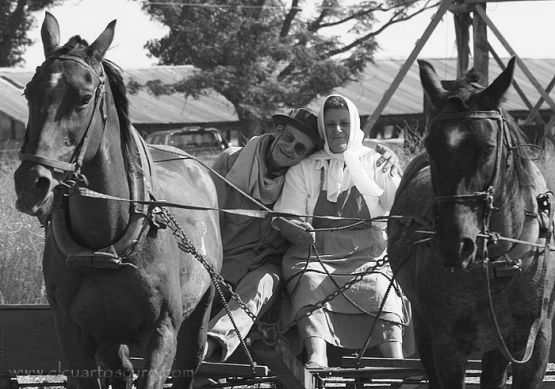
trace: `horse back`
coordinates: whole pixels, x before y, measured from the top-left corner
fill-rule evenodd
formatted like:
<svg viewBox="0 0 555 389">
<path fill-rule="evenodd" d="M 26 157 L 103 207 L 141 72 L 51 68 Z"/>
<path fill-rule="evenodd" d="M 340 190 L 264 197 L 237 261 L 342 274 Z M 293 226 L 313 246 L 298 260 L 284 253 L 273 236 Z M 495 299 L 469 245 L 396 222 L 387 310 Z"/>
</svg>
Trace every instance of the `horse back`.
<svg viewBox="0 0 555 389">
<path fill-rule="evenodd" d="M 197 250 L 219 269 L 221 265 L 222 248 L 220 234 L 217 195 L 213 181 L 209 173 L 209 169 L 183 151 L 169 146 L 157 146 L 150 149 L 154 166 L 153 185 L 157 190 L 155 194 L 157 200 L 178 204 L 184 207 L 167 207 L 171 215 L 175 217 L 178 223 Z M 190 209 L 188 206 L 207 208 L 203 210 Z"/>
<path fill-rule="evenodd" d="M 420 154 L 411 161 L 405 170 L 404 174 L 396 194 L 395 200 L 390 212 L 391 216 L 398 216 L 402 218 L 392 218 L 388 223 L 387 229 L 388 237 L 388 254 L 392 269 L 397 273 L 397 279 L 407 294 L 412 295 L 416 288 L 416 280 L 414 276 L 417 271 L 418 262 L 416 258 L 416 252 L 423 245 L 427 245 L 423 240 L 431 236 L 416 231 L 431 230 L 433 219 L 433 193 L 429 165 L 426 154 Z"/>
</svg>

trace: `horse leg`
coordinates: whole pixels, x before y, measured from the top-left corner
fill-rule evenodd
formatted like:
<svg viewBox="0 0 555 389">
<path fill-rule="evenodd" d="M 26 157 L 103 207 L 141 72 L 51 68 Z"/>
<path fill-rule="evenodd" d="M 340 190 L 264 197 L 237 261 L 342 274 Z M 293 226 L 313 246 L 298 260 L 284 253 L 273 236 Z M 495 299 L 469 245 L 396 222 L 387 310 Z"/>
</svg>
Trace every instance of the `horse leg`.
<svg viewBox="0 0 555 389">
<path fill-rule="evenodd" d="M 117 344 L 115 345 L 103 345 L 99 347 L 95 355 L 97 361 L 102 367 L 111 373 L 105 377 L 111 382 L 113 389 L 131 389 L 133 382 L 133 366 L 129 359 L 129 348 L 123 344 Z"/>
<path fill-rule="evenodd" d="M 146 349 L 145 370 L 140 376 L 138 382 L 139 389 L 161 389 L 167 378 L 169 376 L 176 350 L 177 338 L 177 329 L 180 323 L 178 323 L 170 316 L 168 310 L 162 313 L 157 325 L 152 334 Z"/>
<path fill-rule="evenodd" d="M 422 363 L 428 379 L 430 389 L 436 389 L 440 388 L 439 382 L 439 378 L 436 371 L 433 357 L 432 342 L 432 338 L 426 325 L 419 314 L 415 311 L 413 311 L 413 322 L 418 353 Z"/>
<path fill-rule="evenodd" d="M 97 365 L 94 356 L 94 347 L 89 339 L 81 333 L 75 323 L 65 320 L 60 319 L 61 315 L 55 311 L 56 325 L 56 329 L 60 343 L 70 367 L 70 371 L 68 375 L 68 381 L 72 386 L 76 384 L 78 389 L 102 389 L 103 385 L 101 383 L 99 377 L 96 376 L 97 371 Z"/>
<path fill-rule="evenodd" d="M 185 373 L 187 370 L 191 371 L 195 374 L 202 361 L 206 338 L 212 303 L 215 293 L 215 288 L 212 283 L 209 288 L 205 293 L 198 305 L 191 315 L 184 321 L 180 329 L 178 337 L 178 345 L 175 362 L 175 370 Z M 192 378 L 185 374 L 180 374 L 179 377 L 173 377 L 173 383 L 172 388 L 188 389 L 192 389 L 194 374 Z"/>
<path fill-rule="evenodd" d="M 415 320 L 415 327 L 421 340 L 418 342 L 419 352 L 422 345 L 423 349 L 423 363 L 426 370 L 429 375 L 430 388 L 447 389 L 464 389 L 465 367 L 468 355 L 464 343 L 467 338 L 462 339 L 454 336 L 444 323 L 434 323 L 435 327 L 431 329 L 425 325 L 420 315 L 418 323 Z"/>
<path fill-rule="evenodd" d="M 445 389 L 463 389 L 465 386 L 465 366 L 467 358 L 467 354 L 454 345 L 445 344 L 439 341 L 434 341 L 434 363 L 440 383 L 440 388 Z"/>
<path fill-rule="evenodd" d="M 529 361 L 524 364 L 512 364 L 513 378 L 512 389 L 532 389 L 541 388 L 548 361 L 552 337 L 552 325 L 551 320 L 544 320 L 542 323 L 537 335 L 532 355 Z"/>
<path fill-rule="evenodd" d="M 481 389 L 501 389 L 505 388 L 507 377 L 507 370 L 509 362 L 497 348 L 496 350 L 489 351 L 484 354 L 482 360 L 482 371 L 480 379 Z"/>
</svg>

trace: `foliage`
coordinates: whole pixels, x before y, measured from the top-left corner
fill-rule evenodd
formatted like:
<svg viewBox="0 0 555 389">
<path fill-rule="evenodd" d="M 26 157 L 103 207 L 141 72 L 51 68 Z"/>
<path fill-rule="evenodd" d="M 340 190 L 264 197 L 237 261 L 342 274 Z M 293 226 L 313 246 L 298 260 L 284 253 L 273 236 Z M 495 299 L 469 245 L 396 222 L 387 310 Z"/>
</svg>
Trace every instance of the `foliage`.
<svg viewBox="0 0 555 389">
<path fill-rule="evenodd" d="M 38 11 L 48 6 L 60 3 L 62 0 L 1 0 L 0 5 L 0 67 L 9 67 L 20 64 L 24 61 L 22 56 L 27 46 L 31 45 L 32 41 L 28 38 L 27 33 L 36 21 L 31 12 Z"/>
<path fill-rule="evenodd" d="M 273 113 L 286 107 L 304 106 L 318 96 L 327 94 L 335 88 L 359 76 L 378 48 L 376 37 L 389 26 L 408 19 L 438 4 L 435 0 L 419 0 L 363 1 L 347 6 L 338 0 L 323 0 L 316 2 L 297 0 L 175 0 L 170 3 L 151 0 L 142 0 L 144 9 L 155 19 L 169 27 L 169 34 L 160 39 L 149 41 L 146 46 L 152 56 L 159 58 L 161 64 L 189 64 L 196 69 L 191 76 L 172 85 L 151 84 L 154 94 L 180 92 L 193 97 L 214 91 L 224 96 L 234 107 L 246 136 L 261 132 L 263 122 Z M 331 27 L 340 27 L 348 36 L 329 36 L 324 33 Z M 306 16 L 301 7 L 311 8 L 316 7 L 310 16 Z M 377 21 L 381 13 L 389 18 L 384 22 Z"/>
<path fill-rule="evenodd" d="M 0 162 L 0 210 L 2 217 L 0 221 L 0 304 L 3 296 L 4 303 L 20 304 L 47 303 L 44 293 L 41 263 L 44 244 L 44 234 L 36 218 L 21 213 L 15 209 L 15 203 L 16 197 L 14 189 L 13 174 L 19 163 L 17 156 L 2 151 Z"/>
</svg>

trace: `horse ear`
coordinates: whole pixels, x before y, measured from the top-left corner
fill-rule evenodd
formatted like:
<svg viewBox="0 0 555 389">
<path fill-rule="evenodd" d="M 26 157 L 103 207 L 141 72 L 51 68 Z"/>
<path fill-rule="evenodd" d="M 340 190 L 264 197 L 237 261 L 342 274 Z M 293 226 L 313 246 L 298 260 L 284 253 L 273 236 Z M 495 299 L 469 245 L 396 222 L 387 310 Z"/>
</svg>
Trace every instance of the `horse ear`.
<svg viewBox="0 0 555 389">
<path fill-rule="evenodd" d="M 116 20 L 112 20 L 106 28 L 99 36 L 87 49 L 88 54 L 94 58 L 97 62 L 101 62 L 107 50 L 111 44 L 114 37 Z"/>
<path fill-rule="evenodd" d="M 506 67 L 500 75 L 484 90 L 480 94 L 479 100 L 482 106 L 486 109 L 496 109 L 501 102 L 503 97 L 512 83 L 515 65 L 515 57 L 513 56 L 508 62 Z"/>
<path fill-rule="evenodd" d="M 433 105 L 437 107 L 437 104 L 440 99 L 446 92 L 437 76 L 436 72 L 432 65 L 428 62 L 424 60 L 418 60 L 418 62 L 420 73 L 420 77 L 422 85 L 425 91 L 429 97 Z"/>
<path fill-rule="evenodd" d="M 45 17 L 41 29 L 41 36 L 44 50 L 45 58 L 51 53 L 58 47 L 60 40 L 60 34 L 59 25 L 56 18 L 50 13 L 46 10 Z"/>
</svg>

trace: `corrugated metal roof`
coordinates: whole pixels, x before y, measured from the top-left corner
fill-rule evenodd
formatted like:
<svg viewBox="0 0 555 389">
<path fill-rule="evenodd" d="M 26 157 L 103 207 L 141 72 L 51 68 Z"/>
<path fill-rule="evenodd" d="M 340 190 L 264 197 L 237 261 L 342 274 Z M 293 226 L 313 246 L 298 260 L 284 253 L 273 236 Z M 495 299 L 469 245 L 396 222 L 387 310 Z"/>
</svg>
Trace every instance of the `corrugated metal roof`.
<svg viewBox="0 0 555 389">
<path fill-rule="evenodd" d="M 27 103 L 22 94 L 22 90 L 16 87 L 1 77 L 0 78 L 0 111 L 4 113 L 13 119 L 25 123 L 27 120 Z"/>
<path fill-rule="evenodd" d="M 372 114 L 382 97 L 393 81 L 405 61 L 399 60 L 377 60 L 375 64 L 368 66 L 360 81 L 347 83 L 344 87 L 339 88 L 335 91 L 348 97 L 357 105 L 361 116 Z M 421 113 L 423 105 L 423 91 L 419 76 L 418 65 L 414 63 L 387 105 L 382 113 L 384 115 L 389 115 Z M 555 59 L 523 59 L 526 66 L 544 89 L 555 75 Z M 452 80 L 456 78 L 456 59 L 430 59 L 440 79 Z M 540 97 L 539 93 L 517 65 L 514 75 L 514 79 L 534 106 Z M 505 107 L 509 110 L 528 110 L 525 104 L 517 93 L 514 88 L 510 88 L 506 96 Z M 502 71 L 494 60 L 490 59 L 489 81 L 492 82 Z M 309 106 L 316 110 L 321 102 L 315 102 Z M 550 93 L 550 97 L 555 101 L 555 90 Z M 548 104 L 544 103 L 541 108 L 548 109 Z M 509 60 L 503 59 L 504 64 Z"/>
<path fill-rule="evenodd" d="M 232 122 L 237 120 L 233 107 L 220 95 L 213 93 L 201 97 L 197 100 L 191 98 L 185 99 L 182 94 L 166 95 L 157 97 L 141 90 L 137 94 L 129 95 L 131 120 L 135 123 L 185 123 Z M 375 64 L 369 64 L 359 81 L 349 83 L 335 91 L 348 97 L 358 106 L 361 115 L 371 115 L 403 64 L 404 60 L 376 60 Z M 24 70 L 0 68 L 0 110 L 17 120 L 26 121 L 27 113 L 27 106 L 21 90 L 35 72 Z M 422 112 L 423 93 L 416 62 L 410 69 L 399 87 L 384 110 L 383 115 L 408 114 L 416 114 Z M 131 79 L 143 84 L 150 80 L 158 79 L 165 83 L 175 82 L 184 78 L 193 71 L 191 66 L 161 66 L 144 69 L 124 69 L 124 76 L 127 82 Z M 555 75 L 555 59 L 524 59 L 525 64 L 544 88 Z M 430 59 L 441 79 L 454 79 L 456 75 L 456 59 Z M 531 102 L 535 104 L 540 95 L 517 66 L 515 73 L 515 79 Z M 506 109 L 511 110 L 527 110 L 526 106 L 512 87 L 507 96 Z M 490 60 L 490 82 L 502 71 L 494 60 Z M 318 109 L 321 99 L 317 99 L 309 106 L 314 110 Z M 555 100 L 555 90 L 549 95 Z M 548 108 L 545 102 L 542 108 Z"/>
</svg>

